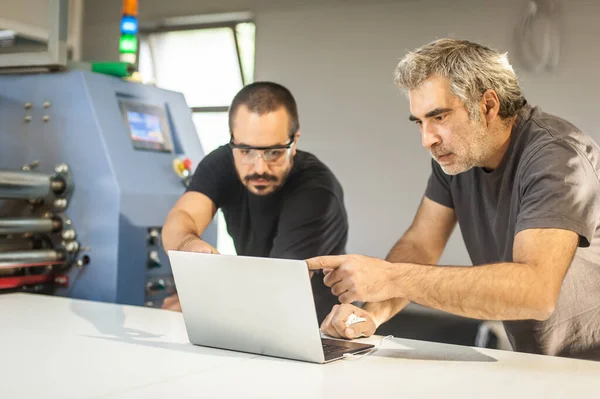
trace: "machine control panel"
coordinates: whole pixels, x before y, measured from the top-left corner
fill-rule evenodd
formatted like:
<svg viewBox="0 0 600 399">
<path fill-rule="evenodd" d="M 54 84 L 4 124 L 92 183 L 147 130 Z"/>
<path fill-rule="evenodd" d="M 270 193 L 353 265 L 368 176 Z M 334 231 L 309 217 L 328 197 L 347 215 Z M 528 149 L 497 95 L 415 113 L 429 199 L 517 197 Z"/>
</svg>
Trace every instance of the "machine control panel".
<svg viewBox="0 0 600 399">
<path fill-rule="evenodd" d="M 145 306 L 154 307 L 160 307 L 166 297 L 176 293 L 175 285 L 168 261 L 167 255 L 162 247 L 161 232 L 161 227 L 149 227 L 147 230 L 147 235 L 146 239 L 147 247 L 146 273 L 145 298 L 144 302 Z"/>
</svg>

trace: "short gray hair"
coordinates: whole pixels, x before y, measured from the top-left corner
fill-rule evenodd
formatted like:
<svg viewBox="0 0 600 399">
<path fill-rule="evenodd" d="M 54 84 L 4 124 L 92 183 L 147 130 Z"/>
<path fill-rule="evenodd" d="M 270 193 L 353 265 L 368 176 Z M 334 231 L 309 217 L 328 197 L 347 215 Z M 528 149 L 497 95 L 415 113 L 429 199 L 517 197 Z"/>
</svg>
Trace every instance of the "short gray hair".
<svg viewBox="0 0 600 399">
<path fill-rule="evenodd" d="M 399 63 L 395 71 L 395 83 L 406 91 L 417 87 L 425 80 L 434 75 L 438 75 L 449 80 L 452 92 L 464 103 L 469 112 L 471 119 L 479 120 L 478 108 L 482 95 L 486 90 L 491 89 L 497 93 L 500 103 L 499 116 L 504 119 L 515 116 L 525 103 L 519 86 L 518 79 L 508 60 L 507 54 L 500 53 L 485 46 L 464 40 L 444 38 L 432 42 L 407 54 Z"/>
</svg>

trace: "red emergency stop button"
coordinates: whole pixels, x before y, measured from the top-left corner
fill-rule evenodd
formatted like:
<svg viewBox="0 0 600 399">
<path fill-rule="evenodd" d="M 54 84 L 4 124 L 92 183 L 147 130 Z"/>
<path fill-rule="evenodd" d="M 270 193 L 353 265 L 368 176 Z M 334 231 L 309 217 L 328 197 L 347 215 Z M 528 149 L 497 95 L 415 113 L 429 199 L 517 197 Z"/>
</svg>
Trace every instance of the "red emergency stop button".
<svg viewBox="0 0 600 399">
<path fill-rule="evenodd" d="M 192 166 L 192 162 L 189 158 L 185 158 L 183 162 L 185 169 L 190 170 L 191 170 Z"/>
</svg>

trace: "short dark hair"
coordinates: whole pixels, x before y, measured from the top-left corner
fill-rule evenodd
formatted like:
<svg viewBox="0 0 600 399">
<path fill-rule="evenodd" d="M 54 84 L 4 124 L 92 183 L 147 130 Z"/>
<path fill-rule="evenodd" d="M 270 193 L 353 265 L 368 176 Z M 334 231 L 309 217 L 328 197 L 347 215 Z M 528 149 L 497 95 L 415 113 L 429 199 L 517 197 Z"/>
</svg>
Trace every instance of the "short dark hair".
<svg viewBox="0 0 600 399">
<path fill-rule="evenodd" d="M 296 102 L 290 91 L 282 85 L 272 82 L 263 81 L 251 83 L 245 86 L 237 93 L 232 102 L 229 109 L 229 128 L 231 136 L 233 136 L 233 120 L 238 109 L 241 105 L 245 105 L 252 112 L 261 115 L 277 110 L 282 106 L 287 110 L 290 119 L 289 135 L 291 139 L 298 131 L 300 127 Z"/>
</svg>

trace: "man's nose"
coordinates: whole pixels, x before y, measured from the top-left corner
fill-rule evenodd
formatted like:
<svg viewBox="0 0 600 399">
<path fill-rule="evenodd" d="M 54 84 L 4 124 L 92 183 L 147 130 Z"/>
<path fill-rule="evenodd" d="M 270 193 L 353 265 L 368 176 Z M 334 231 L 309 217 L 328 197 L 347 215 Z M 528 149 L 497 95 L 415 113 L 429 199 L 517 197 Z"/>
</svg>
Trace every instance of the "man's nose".
<svg viewBox="0 0 600 399">
<path fill-rule="evenodd" d="M 422 142 L 422 146 L 427 149 L 429 149 L 435 145 L 440 143 L 440 138 L 438 134 L 432 129 L 430 125 L 424 123 L 421 128 Z"/>
<path fill-rule="evenodd" d="M 265 173 L 268 169 L 268 165 L 267 164 L 262 157 L 262 154 L 258 154 L 255 160 L 254 167 L 255 172 L 259 174 Z"/>
</svg>

